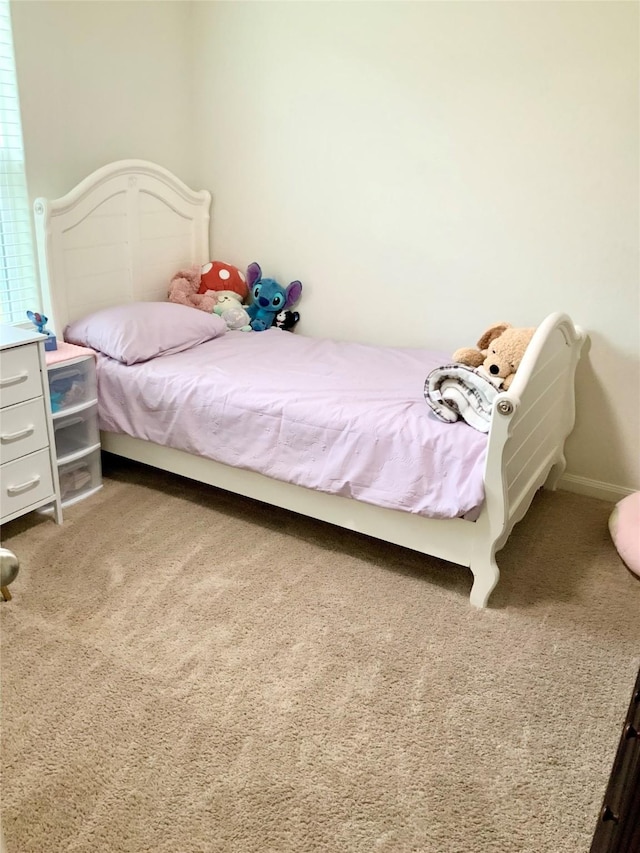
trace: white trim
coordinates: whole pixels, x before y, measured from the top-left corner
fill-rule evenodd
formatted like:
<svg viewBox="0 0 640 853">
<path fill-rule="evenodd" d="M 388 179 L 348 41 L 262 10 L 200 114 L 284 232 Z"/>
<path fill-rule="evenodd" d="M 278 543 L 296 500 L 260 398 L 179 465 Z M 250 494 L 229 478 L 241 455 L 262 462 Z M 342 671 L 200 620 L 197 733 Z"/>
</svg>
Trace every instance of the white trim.
<svg viewBox="0 0 640 853">
<path fill-rule="evenodd" d="M 0 317 L 3 323 L 11 325 L 24 322 L 27 310 L 42 312 L 40 292 L 35 273 L 35 255 L 26 180 L 23 138 L 11 19 L 10 3 L 6 0 L 0 0 L 0 92 L 0 135 L 2 142 L 0 153 L 0 232 L 2 236 L 0 256 Z"/>
<path fill-rule="evenodd" d="M 609 502 L 616 503 L 637 490 L 584 477 L 578 475 L 566 474 L 560 480 L 558 484 L 558 488 L 573 493 L 595 498 Z"/>
</svg>

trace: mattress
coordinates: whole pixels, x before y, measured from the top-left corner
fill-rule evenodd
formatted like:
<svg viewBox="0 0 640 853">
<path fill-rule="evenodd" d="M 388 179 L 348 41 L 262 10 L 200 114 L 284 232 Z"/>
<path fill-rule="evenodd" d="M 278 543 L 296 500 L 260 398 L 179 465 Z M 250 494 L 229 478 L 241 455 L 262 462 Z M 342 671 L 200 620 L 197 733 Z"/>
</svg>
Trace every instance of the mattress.
<svg viewBox="0 0 640 853">
<path fill-rule="evenodd" d="M 462 422 L 446 424 L 437 419 L 425 402 L 423 392 L 426 374 L 449 359 L 447 354 L 416 348 L 394 348 L 314 338 L 273 328 L 261 333 L 232 332 L 179 353 L 161 356 L 135 365 L 125 365 L 101 354 L 97 356 L 99 423 L 102 430 L 132 436 L 305 487 L 385 507 L 436 518 L 459 517 L 476 511 L 484 499 L 483 475 L 488 437 Z"/>
</svg>

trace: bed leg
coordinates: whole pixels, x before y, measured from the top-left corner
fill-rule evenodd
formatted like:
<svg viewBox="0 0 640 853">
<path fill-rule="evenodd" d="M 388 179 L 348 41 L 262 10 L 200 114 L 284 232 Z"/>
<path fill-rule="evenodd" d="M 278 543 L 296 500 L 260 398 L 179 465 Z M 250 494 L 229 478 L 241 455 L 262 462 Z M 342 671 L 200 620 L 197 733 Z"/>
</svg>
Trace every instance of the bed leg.
<svg viewBox="0 0 640 853">
<path fill-rule="evenodd" d="M 485 608 L 491 593 L 498 582 L 500 576 L 500 572 L 495 559 L 493 551 L 488 559 L 475 559 L 472 563 L 470 567 L 474 577 L 474 581 L 470 595 L 470 602 L 474 607 L 481 608 Z"/>
<path fill-rule="evenodd" d="M 563 453 L 558 459 L 552 467 L 545 483 L 545 488 L 550 490 L 555 491 L 561 478 L 565 472 L 566 466 L 566 459 Z"/>
</svg>

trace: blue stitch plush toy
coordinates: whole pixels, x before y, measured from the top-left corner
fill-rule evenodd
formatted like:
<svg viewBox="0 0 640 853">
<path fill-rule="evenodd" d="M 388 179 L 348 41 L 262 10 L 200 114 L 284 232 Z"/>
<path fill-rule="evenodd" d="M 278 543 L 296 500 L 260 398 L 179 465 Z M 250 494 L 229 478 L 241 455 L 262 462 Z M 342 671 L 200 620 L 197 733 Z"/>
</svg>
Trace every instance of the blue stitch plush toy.
<svg viewBox="0 0 640 853">
<path fill-rule="evenodd" d="M 250 324 L 253 330 L 260 331 L 270 328 L 277 314 L 288 308 L 297 302 L 302 292 L 302 285 L 300 281 L 292 281 L 285 290 L 275 279 L 262 278 L 262 272 L 259 264 L 254 262 L 247 268 L 247 282 L 253 301 L 246 309 L 250 319 Z"/>
<path fill-rule="evenodd" d="M 57 342 L 56 337 L 53 333 L 46 329 L 46 324 L 48 319 L 45 315 L 38 312 L 33 312 L 29 310 L 26 313 L 28 318 L 36 328 L 37 332 L 47 336 L 44 345 L 45 350 L 49 351 L 53 351 L 57 350 Z"/>
</svg>

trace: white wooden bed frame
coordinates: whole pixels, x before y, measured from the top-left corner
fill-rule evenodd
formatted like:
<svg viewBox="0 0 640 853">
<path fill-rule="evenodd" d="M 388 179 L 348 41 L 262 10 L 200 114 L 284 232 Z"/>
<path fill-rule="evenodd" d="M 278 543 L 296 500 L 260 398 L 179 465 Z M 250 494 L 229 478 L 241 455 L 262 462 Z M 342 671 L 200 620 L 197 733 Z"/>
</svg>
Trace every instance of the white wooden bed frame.
<svg viewBox="0 0 640 853">
<path fill-rule="evenodd" d="M 492 417 L 484 478 L 486 497 L 478 520 L 431 519 L 400 511 L 386 509 L 284 483 L 142 440 L 111 433 L 102 433 L 102 447 L 106 451 L 421 552 L 471 568 L 474 577 L 469 601 L 484 608 L 500 576 L 495 553 L 504 545 L 515 523 L 525 515 L 537 490 L 544 485 L 554 489 L 565 468 L 564 443 L 574 424 L 574 374 L 584 336 L 565 314 L 556 313 L 547 317 L 539 326 L 508 392 L 499 394 Z M 66 324 L 98 309 L 131 301 L 166 299 L 168 282 L 180 267 L 209 261 L 209 213 L 211 197 L 207 191 L 194 192 L 166 169 L 142 160 L 121 160 L 97 170 L 59 200 L 36 199 L 34 209 L 44 310 L 54 331 L 61 337 Z"/>
</svg>

